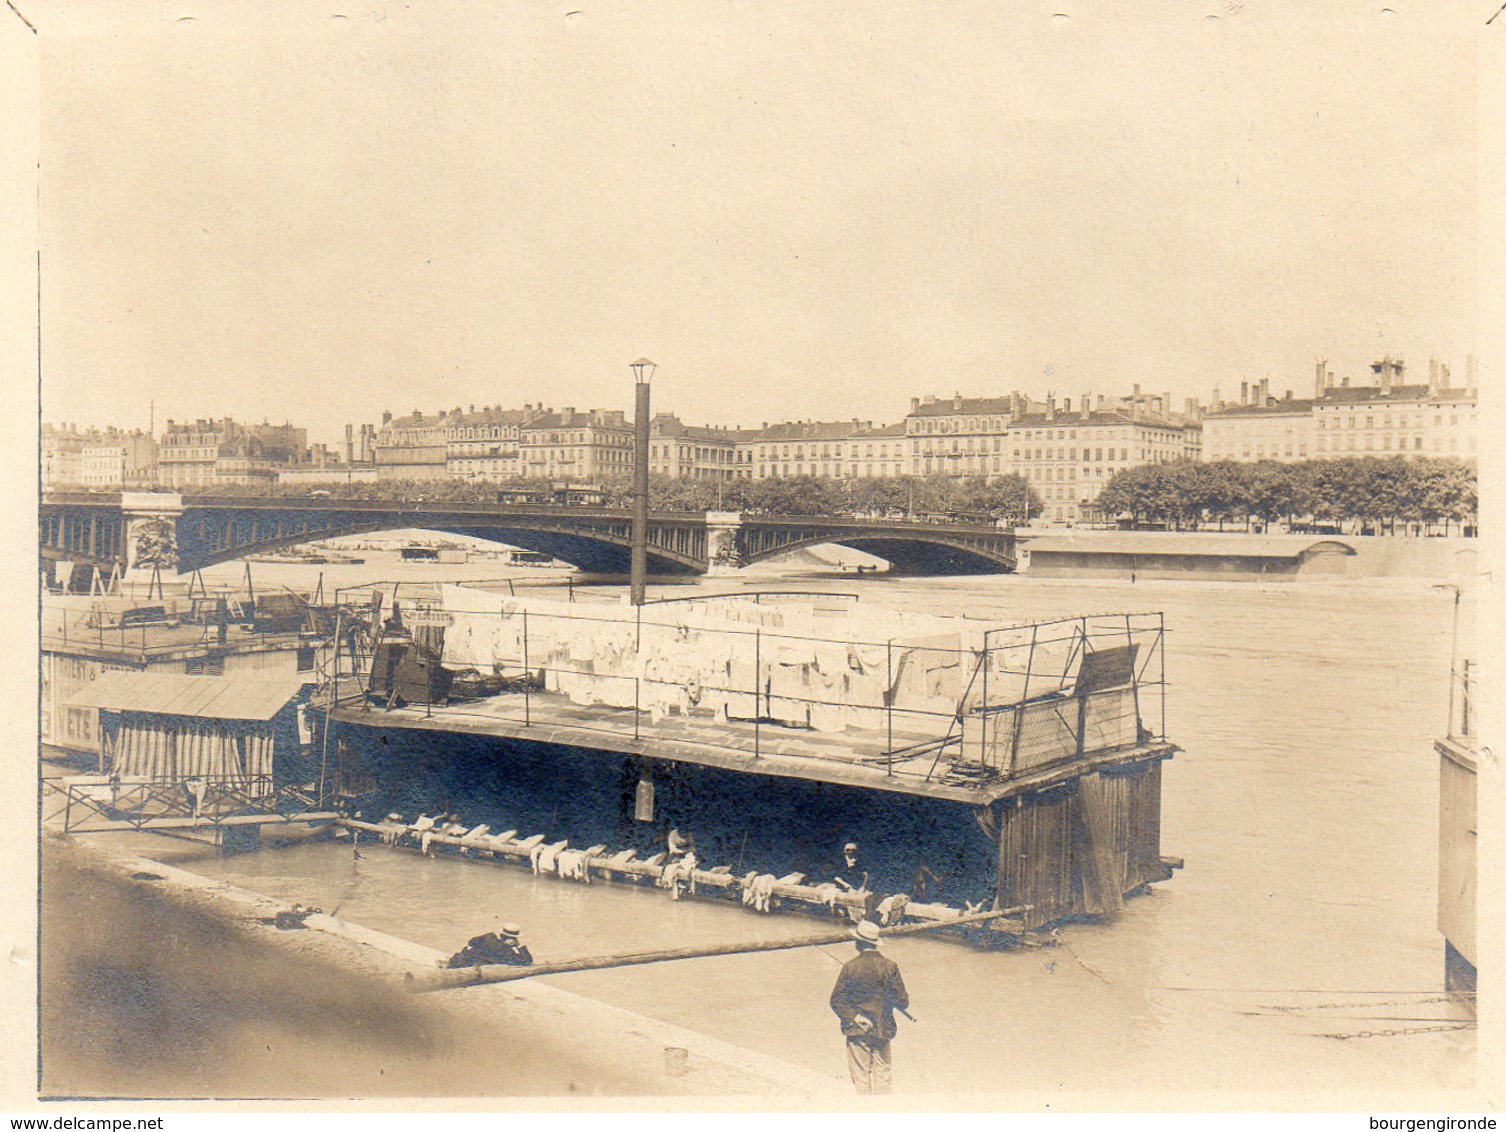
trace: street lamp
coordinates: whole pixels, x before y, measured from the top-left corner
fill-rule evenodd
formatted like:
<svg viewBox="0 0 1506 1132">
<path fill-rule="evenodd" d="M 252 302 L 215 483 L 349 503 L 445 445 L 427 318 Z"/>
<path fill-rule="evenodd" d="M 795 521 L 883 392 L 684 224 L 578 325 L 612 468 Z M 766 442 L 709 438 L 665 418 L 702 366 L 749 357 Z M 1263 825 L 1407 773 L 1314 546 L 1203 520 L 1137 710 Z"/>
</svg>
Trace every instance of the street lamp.
<svg viewBox="0 0 1506 1132">
<path fill-rule="evenodd" d="M 646 595 L 646 560 L 649 452 L 650 384 L 657 365 L 644 356 L 630 364 L 635 380 L 635 423 L 632 530 L 630 576 L 630 603 L 636 606 L 644 604 Z"/>
</svg>

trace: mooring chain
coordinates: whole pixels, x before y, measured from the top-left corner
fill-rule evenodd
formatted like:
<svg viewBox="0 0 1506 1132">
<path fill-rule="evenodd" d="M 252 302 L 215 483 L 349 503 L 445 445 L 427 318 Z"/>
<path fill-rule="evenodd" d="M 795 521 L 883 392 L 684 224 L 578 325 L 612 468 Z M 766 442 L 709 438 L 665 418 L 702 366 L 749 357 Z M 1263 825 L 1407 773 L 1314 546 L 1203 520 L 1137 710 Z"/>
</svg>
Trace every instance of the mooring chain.
<svg viewBox="0 0 1506 1132">
<path fill-rule="evenodd" d="M 1475 1028 L 1475 1022 L 1457 1022 L 1450 1024 L 1433 1026 L 1361 1031 L 1353 1033 L 1327 1033 L 1318 1036 L 1341 1040 L 1361 1038 L 1386 1037 L 1438 1032 L 1450 1032 Z"/>
<path fill-rule="evenodd" d="M 1344 1009 L 1360 1007 L 1391 1006 L 1408 1006 L 1435 1003 L 1457 1003 L 1463 998 L 1473 998 L 1473 995 L 1454 994 L 1399 1000 L 1390 1000 L 1355 1002 L 1341 1002 L 1302 1004 L 1260 1004 L 1260 1008 L 1287 1013 L 1326 1009 Z"/>
</svg>

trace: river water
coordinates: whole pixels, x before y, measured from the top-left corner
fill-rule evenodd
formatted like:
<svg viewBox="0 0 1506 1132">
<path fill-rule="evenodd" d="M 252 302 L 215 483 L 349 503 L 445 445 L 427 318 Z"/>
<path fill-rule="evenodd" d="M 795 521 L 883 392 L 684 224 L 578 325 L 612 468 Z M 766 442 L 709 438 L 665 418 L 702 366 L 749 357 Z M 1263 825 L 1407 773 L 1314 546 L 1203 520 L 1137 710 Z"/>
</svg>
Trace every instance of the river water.
<svg viewBox="0 0 1506 1132">
<path fill-rule="evenodd" d="M 859 592 L 864 602 L 1014 621 L 1105 611 L 1164 610 L 1168 629 L 1168 733 L 1184 750 L 1165 766 L 1162 852 L 1185 858 L 1186 867 L 1107 923 L 1066 925 L 1056 947 L 981 953 L 954 943 L 910 937 L 885 945 L 904 973 L 916 1015 L 895 1040 L 895 1088 L 902 1093 L 1003 1093 L 1025 1105 L 1153 1093 L 1159 1104 L 1216 1104 L 1234 1094 L 1300 1091 L 1299 1108 L 1343 1107 L 1345 1095 L 1470 1087 L 1474 1077 L 1474 1030 L 1416 1032 L 1466 1015 L 1442 997 L 1443 942 L 1435 927 L 1439 772 L 1431 741 L 1445 726 L 1453 596 L 1416 580 L 1335 580 L 1282 584 L 1156 581 L 1133 584 L 1010 577 L 893 579 L 785 579 L 786 586 Z M 271 895 L 316 904 L 347 919 L 446 951 L 507 919 L 524 924 L 535 956 L 545 959 L 809 934 L 815 922 L 686 901 L 624 886 L 565 884 L 524 871 L 371 846 L 354 862 L 348 848 L 326 842 L 194 863 L 192 868 Z M 847 946 L 786 951 L 552 977 L 552 984 L 840 1077 L 844 1050 L 826 999 Z M 490 562 L 455 566 L 371 562 L 364 566 L 255 566 L 258 583 L 348 585 L 381 578 L 496 578 L 509 572 Z M 1465 597 L 1463 655 L 1469 655 L 1470 600 Z M 232 583 L 243 567 L 217 568 Z"/>
</svg>

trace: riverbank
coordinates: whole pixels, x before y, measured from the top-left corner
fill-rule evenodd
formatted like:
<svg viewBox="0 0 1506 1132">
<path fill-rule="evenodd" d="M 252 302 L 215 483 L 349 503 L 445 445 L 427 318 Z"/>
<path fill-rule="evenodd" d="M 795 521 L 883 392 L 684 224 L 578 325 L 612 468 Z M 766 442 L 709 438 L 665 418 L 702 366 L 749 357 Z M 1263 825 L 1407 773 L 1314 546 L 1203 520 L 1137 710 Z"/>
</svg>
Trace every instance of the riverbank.
<svg viewBox="0 0 1506 1132">
<path fill-rule="evenodd" d="M 532 981 L 417 996 L 404 989 L 404 975 L 433 970 L 446 953 L 329 915 L 310 916 L 305 930 L 280 930 L 272 923 L 282 901 L 94 841 L 47 834 L 42 843 L 43 885 L 71 899 L 47 901 L 43 908 L 42 1095 L 49 1097 L 236 1097 L 306 1099 L 363 1097 L 679 1097 L 762 1097 L 771 1105 L 803 1105 L 841 1090 L 846 1082 L 608 1004 Z"/>
</svg>

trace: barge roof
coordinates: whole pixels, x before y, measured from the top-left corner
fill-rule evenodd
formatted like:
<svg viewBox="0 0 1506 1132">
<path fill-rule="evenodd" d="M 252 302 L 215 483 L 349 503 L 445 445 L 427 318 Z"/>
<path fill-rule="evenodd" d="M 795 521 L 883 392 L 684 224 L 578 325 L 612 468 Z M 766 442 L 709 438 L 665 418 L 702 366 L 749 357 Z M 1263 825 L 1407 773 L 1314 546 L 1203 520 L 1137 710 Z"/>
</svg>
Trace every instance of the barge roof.
<svg viewBox="0 0 1506 1132">
<path fill-rule="evenodd" d="M 1167 741 L 1158 740 L 1068 758 L 1013 775 L 966 782 L 947 781 L 947 761 L 937 762 L 935 746 L 901 760 L 887 754 L 887 735 L 881 731 L 850 731 L 835 735 L 736 721 L 670 718 L 653 725 L 651 734 L 633 737 L 633 711 L 573 703 L 561 696 L 534 694 L 523 719 L 520 705 L 505 697 L 447 705 L 404 706 L 384 709 L 344 699 L 330 711 L 332 719 L 354 725 L 493 737 L 680 762 L 763 776 L 790 778 L 981 805 L 1005 798 L 1039 791 L 1106 768 L 1172 756 L 1179 748 Z M 920 742 L 934 737 L 916 734 Z"/>
</svg>

